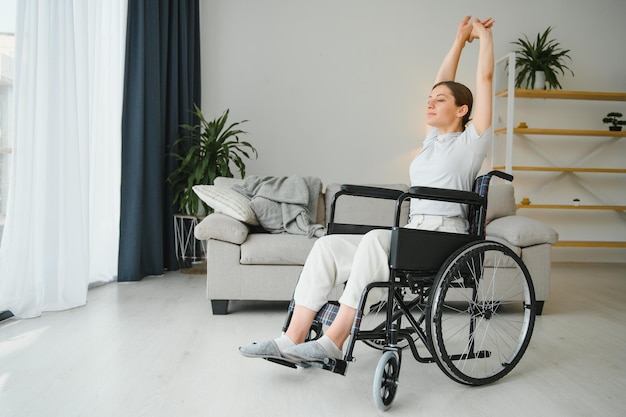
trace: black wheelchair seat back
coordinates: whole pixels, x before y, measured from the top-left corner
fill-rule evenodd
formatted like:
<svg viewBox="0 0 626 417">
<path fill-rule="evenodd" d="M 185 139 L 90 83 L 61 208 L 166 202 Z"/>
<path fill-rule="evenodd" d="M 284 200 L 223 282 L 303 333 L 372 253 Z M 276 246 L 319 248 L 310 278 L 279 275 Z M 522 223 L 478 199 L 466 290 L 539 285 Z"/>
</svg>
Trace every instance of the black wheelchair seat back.
<svg viewBox="0 0 626 417">
<path fill-rule="evenodd" d="M 406 270 L 426 273 L 430 272 L 434 273 L 439 270 L 448 257 L 458 250 L 469 243 L 483 239 L 481 236 L 443 232 L 439 231 L 419 230 L 400 227 L 394 227 L 392 230 L 390 255 L 389 262 L 390 268 L 397 270 Z"/>
</svg>

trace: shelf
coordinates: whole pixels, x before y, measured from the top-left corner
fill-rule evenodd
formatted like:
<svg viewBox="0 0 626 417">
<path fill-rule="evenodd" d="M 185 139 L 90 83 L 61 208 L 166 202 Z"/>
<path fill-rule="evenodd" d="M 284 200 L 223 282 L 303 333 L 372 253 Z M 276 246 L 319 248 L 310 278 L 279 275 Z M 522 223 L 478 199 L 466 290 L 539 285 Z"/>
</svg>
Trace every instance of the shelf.
<svg viewBox="0 0 626 417">
<path fill-rule="evenodd" d="M 514 128 L 513 130 L 514 134 L 525 135 L 540 135 L 563 136 L 584 136 L 607 137 L 626 137 L 626 131 L 593 130 L 567 129 L 530 128 Z M 507 128 L 502 128 L 494 130 L 495 134 L 507 134 Z"/>
<path fill-rule="evenodd" d="M 626 168 L 590 168 L 568 167 L 555 167 L 523 166 L 512 166 L 512 171 L 524 171 L 547 172 L 575 172 L 598 173 L 626 173 Z M 493 169 L 499 170 L 503 170 L 506 168 L 503 166 L 494 166 Z"/>
<path fill-rule="evenodd" d="M 494 81 L 498 89 L 495 94 L 493 117 L 494 137 L 492 148 L 492 168 L 516 174 L 530 182 L 530 189 L 524 191 L 526 198 L 534 202 L 529 204 L 516 203 L 516 209 L 523 210 L 523 215 L 531 217 L 539 215 L 541 210 L 568 210 L 570 215 L 593 216 L 593 211 L 604 218 L 606 212 L 610 217 L 610 227 L 619 227 L 619 234 L 615 238 L 623 241 L 601 241 L 592 239 L 613 238 L 598 232 L 579 230 L 575 223 L 560 221 L 560 215 L 557 223 L 579 232 L 577 237 L 589 240 L 563 240 L 555 243 L 554 247 L 605 248 L 626 248 L 622 230 L 622 221 L 626 222 L 626 206 L 621 198 L 617 205 L 610 196 L 604 194 L 610 191 L 600 189 L 590 182 L 592 176 L 601 174 L 608 175 L 613 180 L 626 173 L 626 167 L 623 163 L 622 147 L 626 133 L 626 128 L 621 131 L 610 131 L 608 125 L 597 122 L 575 125 L 576 119 L 563 119 L 560 125 L 543 124 L 535 117 L 546 111 L 559 111 L 563 114 L 565 107 L 557 101 L 580 101 L 576 106 L 592 109 L 598 105 L 603 109 L 607 106 L 623 106 L 626 101 L 626 91 L 611 92 L 607 91 L 533 90 L 515 88 L 515 77 L 505 66 L 514 66 L 517 55 L 513 52 L 496 61 L 497 68 L 494 74 Z M 568 195 L 575 196 L 583 189 L 587 204 L 579 204 L 570 198 L 551 196 L 550 189 L 562 181 L 572 192 Z M 568 153 L 570 147 L 578 146 L 577 153 L 572 152 L 572 157 L 561 162 L 557 156 Z M 613 151 L 613 158 L 598 166 L 598 156 Z M 519 156 L 514 159 L 514 151 L 524 152 L 526 162 Z M 519 109 L 524 111 L 516 114 L 516 106 L 525 100 L 525 104 Z M 618 185 L 613 192 L 622 195 Z M 519 123 L 519 118 L 529 123 Z M 543 173 L 540 177 L 532 172 Z"/>
<path fill-rule="evenodd" d="M 577 206 L 570 204 L 569 205 L 563 204 L 536 204 L 533 203 L 529 204 L 516 204 L 517 209 L 549 209 L 582 210 L 609 210 L 613 211 L 615 210 L 622 211 L 626 211 L 626 206 L 622 205 L 581 205 Z"/>
<path fill-rule="evenodd" d="M 591 247 L 614 248 L 626 248 L 626 242 L 610 241 L 559 241 L 552 245 L 558 247 Z"/>
<path fill-rule="evenodd" d="M 551 90 L 537 90 L 515 89 L 515 98 L 531 98 L 552 99 L 575 100 L 613 101 L 626 101 L 626 92 L 601 92 L 579 91 Z M 503 90 L 496 93 L 496 97 L 508 97 L 508 90 Z"/>
</svg>

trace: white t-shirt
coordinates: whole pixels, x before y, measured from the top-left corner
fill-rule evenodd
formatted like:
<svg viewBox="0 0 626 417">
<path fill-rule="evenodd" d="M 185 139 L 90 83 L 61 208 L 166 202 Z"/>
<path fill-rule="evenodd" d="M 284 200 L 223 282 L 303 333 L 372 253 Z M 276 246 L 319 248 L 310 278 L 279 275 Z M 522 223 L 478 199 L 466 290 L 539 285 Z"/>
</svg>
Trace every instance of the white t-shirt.
<svg viewBox="0 0 626 417">
<path fill-rule="evenodd" d="M 470 191 L 474 181 L 480 170 L 493 134 L 492 128 L 488 129 L 479 136 L 473 124 L 469 123 L 464 132 L 460 132 L 438 135 L 438 128 L 432 128 L 424 141 L 423 148 L 410 165 L 409 173 L 412 186 L 422 186 Z M 411 199 L 410 215 L 422 214 L 427 215 L 438 215 L 451 217 L 458 216 L 467 217 L 467 206 L 461 204 L 419 199 Z"/>
</svg>

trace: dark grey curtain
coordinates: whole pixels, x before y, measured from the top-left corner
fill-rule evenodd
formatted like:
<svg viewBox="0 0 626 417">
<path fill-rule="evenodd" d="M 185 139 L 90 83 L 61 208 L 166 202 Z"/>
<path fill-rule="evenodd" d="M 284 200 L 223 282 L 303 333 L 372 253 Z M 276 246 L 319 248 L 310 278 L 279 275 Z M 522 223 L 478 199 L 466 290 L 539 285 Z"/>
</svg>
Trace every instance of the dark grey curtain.
<svg viewBox="0 0 626 417">
<path fill-rule="evenodd" d="M 165 269 L 178 269 L 174 251 L 172 195 L 165 179 L 172 170 L 174 161 L 166 155 L 173 150 L 169 146 L 177 138 L 179 124 L 195 124 L 192 113 L 194 102 L 200 107 L 199 5 L 197 0 L 128 0 L 128 10 L 123 119 L 122 124 L 122 160 L 120 242 L 118 281 L 137 281 L 148 275 L 162 274 Z"/>
</svg>

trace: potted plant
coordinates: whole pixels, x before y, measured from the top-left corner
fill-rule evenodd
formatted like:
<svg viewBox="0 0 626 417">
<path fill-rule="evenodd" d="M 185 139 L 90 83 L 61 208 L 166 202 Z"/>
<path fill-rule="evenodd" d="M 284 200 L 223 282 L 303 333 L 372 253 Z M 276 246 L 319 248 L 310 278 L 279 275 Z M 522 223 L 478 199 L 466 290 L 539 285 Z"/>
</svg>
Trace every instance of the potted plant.
<svg viewBox="0 0 626 417">
<path fill-rule="evenodd" d="M 566 59 L 571 60 L 569 54 L 570 50 L 561 48 L 559 43 L 553 39 L 547 39 L 553 27 L 548 27 L 544 32 L 538 34 L 535 41 L 531 42 L 526 35 L 511 43 L 518 46 L 516 53 L 516 62 L 515 66 L 518 71 L 515 78 L 515 84 L 516 88 L 524 88 L 545 89 L 546 82 L 550 88 L 561 89 L 561 85 L 558 79 L 558 75 L 565 75 L 566 70 L 574 75 L 571 69 L 567 66 Z M 545 81 L 540 78 L 545 76 Z"/>
<path fill-rule="evenodd" d="M 239 171 L 242 179 L 245 175 L 245 165 L 244 158 L 258 157 L 257 150 L 248 142 L 239 140 L 239 136 L 248 133 L 236 127 L 248 120 L 237 122 L 227 125 L 229 111 L 228 109 L 219 117 L 211 121 L 207 121 L 198 107 L 194 104 L 194 113 L 200 123 L 196 125 L 180 125 L 182 135 L 173 142 L 172 147 L 179 150 L 170 154 L 179 162 L 178 167 L 168 176 L 167 181 L 171 186 L 174 195 L 173 202 L 177 207 L 180 213 L 197 216 L 202 205 L 207 213 L 210 208 L 199 199 L 192 189 L 193 186 L 203 184 L 212 185 L 216 177 L 234 177 L 231 168 L 231 161 Z"/>
<path fill-rule="evenodd" d="M 176 255 L 180 270 L 186 273 L 204 273 L 206 258 L 203 243 L 194 239 L 194 229 L 200 219 L 201 209 L 205 213 L 209 213 L 211 209 L 197 197 L 192 187 L 201 184 L 212 185 L 216 177 L 233 177 L 231 162 L 237 168 L 242 178 L 246 175 L 244 158 L 258 157 L 257 150 L 248 142 L 239 140 L 239 136 L 248 133 L 236 127 L 247 121 L 236 122 L 227 125 L 229 111 L 228 109 L 219 117 L 211 121 L 206 120 L 198 106 L 194 105 L 194 114 L 199 123 L 195 125 L 180 124 L 181 135 L 170 146 L 177 150 L 169 154 L 178 161 L 178 165 L 167 178 L 173 193 L 173 202 L 179 213 L 174 215 L 174 228 Z"/>
<path fill-rule="evenodd" d="M 603 123 L 610 123 L 609 130 L 612 131 L 622 131 L 622 126 L 626 125 L 626 120 L 621 120 L 624 114 L 617 112 L 609 112 L 605 118 L 602 119 Z"/>
</svg>

